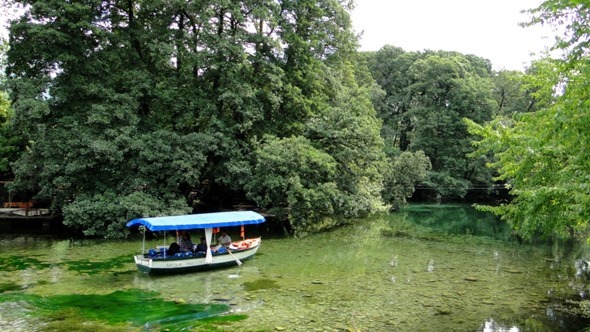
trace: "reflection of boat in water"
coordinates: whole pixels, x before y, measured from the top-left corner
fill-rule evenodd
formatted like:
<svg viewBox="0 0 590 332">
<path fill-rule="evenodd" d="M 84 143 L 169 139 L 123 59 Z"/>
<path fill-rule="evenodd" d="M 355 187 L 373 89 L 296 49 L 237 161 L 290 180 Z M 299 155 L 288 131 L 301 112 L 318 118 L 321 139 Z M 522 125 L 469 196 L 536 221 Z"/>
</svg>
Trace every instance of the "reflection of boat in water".
<svg viewBox="0 0 590 332">
<path fill-rule="evenodd" d="M 153 232 L 165 231 L 184 231 L 200 229 L 204 229 L 207 250 L 195 252 L 189 251 L 176 253 L 169 255 L 167 251 L 168 246 L 161 246 L 145 251 L 145 230 L 144 235 L 143 253 L 134 256 L 135 263 L 140 271 L 155 274 L 182 273 L 207 270 L 229 266 L 236 264 L 241 265 L 243 261 L 251 259 L 260 247 L 261 238 L 244 239 L 240 241 L 233 241 L 229 247 L 223 247 L 214 252 L 211 248 L 213 230 L 220 227 L 232 227 L 263 223 L 266 219 L 261 215 L 251 211 L 237 211 L 233 212 L 225 212 L 172 216 L 134 219 L 128 222 L 126 226 L 131 227 L 143 226 Z"/>
</svg>

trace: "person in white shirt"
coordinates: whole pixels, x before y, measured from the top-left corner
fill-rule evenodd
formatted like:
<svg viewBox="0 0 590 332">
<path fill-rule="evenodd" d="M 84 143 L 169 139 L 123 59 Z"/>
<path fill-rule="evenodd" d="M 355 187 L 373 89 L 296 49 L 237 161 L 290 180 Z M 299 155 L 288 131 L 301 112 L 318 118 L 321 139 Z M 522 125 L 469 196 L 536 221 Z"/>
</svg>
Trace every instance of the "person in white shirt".
<svg viewBox="0 0 590 332">
<path fill-rule="evenodd" d="M 221 231 L 221 235 L 219 239 L 218 240 L 218 244 L 223 245 L 221 246 L 229 247 L 232 241 L 229 235 L 226 234 L 228 233 L 222 232 Z"/>
<path fill-rule="evenodd" d="M 227 233 L 222 231 L 221 234 L 221 235 L 218 240 L 218 244 L 215 248 L 215 251 L 217 251 L 222 247 L 224 247 L 229 248 L 231 244 L 232 241 L 231 238 Z"/>
</svg>

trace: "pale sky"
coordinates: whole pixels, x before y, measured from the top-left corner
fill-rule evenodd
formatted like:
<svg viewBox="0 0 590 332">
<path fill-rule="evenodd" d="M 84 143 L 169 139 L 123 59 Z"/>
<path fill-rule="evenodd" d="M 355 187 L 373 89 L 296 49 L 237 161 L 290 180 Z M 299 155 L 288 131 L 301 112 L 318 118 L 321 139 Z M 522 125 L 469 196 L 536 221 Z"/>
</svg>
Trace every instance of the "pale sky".
<svg viewBox="0 0 590 332">
<path fill-rule="evenodd" d="M 358 33 L 364 31 L 360 41 L 362 51 L 375 51 L 387 44 L 400 47 L 406 51 L 440 50 L 455 51 L 465 54 L 473 54 L 490 60 L 494 69 L 522 70 L 548 46 L 554 41 L 554 33 L 549 27 L 536 27 L 522 28 L 517 24 L 528 20 L 528 15 L 519 12 L 523 9 L 532 9 L 542 2 L 541 0 L 424 0 L 417 1 L 407 0 L 357 0 L 357 7 L 352 13 L 354 29 Z"/>
</svg>

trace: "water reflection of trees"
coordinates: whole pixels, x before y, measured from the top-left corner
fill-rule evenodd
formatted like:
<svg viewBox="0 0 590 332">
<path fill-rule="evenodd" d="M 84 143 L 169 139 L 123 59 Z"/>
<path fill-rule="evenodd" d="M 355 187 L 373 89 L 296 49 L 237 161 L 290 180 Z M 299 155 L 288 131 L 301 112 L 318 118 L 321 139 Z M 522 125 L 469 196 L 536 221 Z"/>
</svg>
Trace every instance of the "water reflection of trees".
<svg viewBox="0 0 590 332">
<path fill-rule="evenodd" d="M 511 238 L 511 233 L 509 225 L 502 221 L 496 216 L 490 213 L 475 210 L 474 208 L 466 204 L 441 205 L 427 204 L 412 204 L 401 210 L 402 217 L 410 223 L 423 230 L 452 235 L 466 235 L 483 236 L 501 240 L 507 240 Z"/>
<path fill-rule="evenodd" d="M 584 326 L 588 325 L 590 318 L 590 259 L 588 243 L 577 241 L 570 239 L 549 239 L 546 243 L 546 260 L 549 267 L 552 271 L 558 271 L 559 278 L 554 287 L 548 290 L 548 296 L 552 303 L 547 312 L 548 318 L 558 322 L 566 317 L 570 322 L 577 321 L 577 325 Z"/>
<path fill-rule="evenodd" d="M 547 319 L 554 326 L 563 327 L 563 330 L 571 330 L 571 327 L 580 327 L 589 326 L 590 316 L 590 252 L 588 244 L 573 240 L 551 239 L 544 240 L 538 239 L 533 243 L 519 248 L 525 251 L 531 251 L 531 257 L 538 256 L 532 253 L 541 250 L 544 254 L 544 258 L 548 268 L 545 283 L 547 283 L 547 300 L 546 317 L 539 317 L 539 322 L 533 323 L 528 316 L 529 323 L 544 327 Z M 454 204 L 412 204 L 400 211 L 401 218 L 391 225 L 392 236 L 406 236 L 443 241 L 444 237 L 432 236 L 424 236 L 424 234 L 463 235 L 486 237 L 501 241 L 510 241 L 514 239 L 510 226 L 492 214 L 475 210 L 470 205 Z M 512 326 L 502 324 L 491 318 L 481 325 L 479 331 L 512 331 Z"/>
</svg>

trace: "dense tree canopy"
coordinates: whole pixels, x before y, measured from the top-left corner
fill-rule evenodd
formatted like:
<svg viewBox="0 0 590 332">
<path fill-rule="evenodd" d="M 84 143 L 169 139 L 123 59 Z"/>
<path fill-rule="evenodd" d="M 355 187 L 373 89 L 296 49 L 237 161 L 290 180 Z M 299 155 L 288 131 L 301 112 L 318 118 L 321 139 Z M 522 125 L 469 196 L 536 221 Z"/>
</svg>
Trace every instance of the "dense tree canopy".
<svg viewBox="0 0 590 332">
<path fill-rule="evenodd" d="M 185 213 L 192 211 L 186 199 L 194 188 L 203 194 L 200 199 L 220 209 L 229 208 L 235 195 L 250 198 L 255 204 L 291 221 L 295 232 L 306 232 L 329 220 L 362 216 L 388 208 L 382 196 L 386 179 L 394 184 L 393 160 L 386 158 L 380 124 L 370 99 L 378 90 L 356 54 L 356 38 L 350 27 L 350 1 L 200 1 L 196 2 L 89 0 L 75 2 L 15 0 L 27 10 L 11 24 L 7 72 L 12 105 L 14 109 L 13 129 L 24 134 L 28 145 L 12 168 L 16 178 L 12 190 L 36 193 L 34 198 L 51 200 L 55 213 L 62 213 L 66 225 L 89 236 L 122 236 L 124 221 L 137 216 Z M 398 192 L 407 197 L 412 190 L 407 188 Z M 416 164 L 427 167 L 426 161 Z"/>
<path fill-rule="evenodd" d="M 432 163 L 432 171 L 421 180 L 423 187 L 431 189 L 432 195 L 450 199 L 463 198 L 471 187 L 489 187 L 492 182 L 492 174 L 485 166 L 485 159 L 470 159 L 466 156 L 474 149 L 470 143 L 471 137 L 461 119 L 467 117 L 478 123 L 491 119 L 499 107 L 493 93 L 495 86 L 490 62 L 479 57 L 451 52 L 406 52 L 397 47 L 385 46 L 380 50 L 367 56 L 370 69 L 375 79 L 385 92 L 375 103 L 380 116 L 384 123 L 382 132 L 386 142 L 397 149 L 387 149 L 390 156 L 405 151 L 423 151 Z"/>
<path fill-rule="evenodd" d="M 15 130 L 11 127 L 11 121 L 14 116 L 14 112 L 11 106 L 8 93 L 3 88 L 0 92 L 0 178 L 12 179 L 12 174 L 10 164 L 18 159 L 18 155 L 24 146 L 23 137 Z M 6 51 L 8 47 L 7 41 L 0 39 L 0 68 L 4 69 L 6 65 Z M 4 87 L 6 83 L 6 78 L 3 69 L 0 73 L 0 86 Z"/>
<path fill-rule="evenodd" d="M 494 97 L 496 100 L 498 108 L 494 115 L 511 115 L 516 113 L 529 112 L 536 110 L 537 106 L 537 102 L 533 96 L 534 90 L 526 85 L 527 74 L 520 71 L 511 71 L 503 70 L 496 73 L 493 78 L 494 80 Z"/>
</svg>

